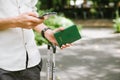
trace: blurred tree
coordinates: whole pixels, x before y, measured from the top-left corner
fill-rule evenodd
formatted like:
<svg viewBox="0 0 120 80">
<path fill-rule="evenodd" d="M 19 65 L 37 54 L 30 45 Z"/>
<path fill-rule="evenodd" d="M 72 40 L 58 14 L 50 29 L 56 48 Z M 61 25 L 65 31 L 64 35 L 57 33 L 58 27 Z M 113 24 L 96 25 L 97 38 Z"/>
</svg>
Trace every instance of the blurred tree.
<svg viewBox="0 0 120 80">
<path fill-rule="evenodd" d="M 41 1 L 41 6 L 40 4 L 42 10 L 43 9 L 52 9 L 50 8 L 59 9 L 63 9 L 66 4 L 68 4 L 69 0 L 39 0 L 40 3 Z"/>
</svg>

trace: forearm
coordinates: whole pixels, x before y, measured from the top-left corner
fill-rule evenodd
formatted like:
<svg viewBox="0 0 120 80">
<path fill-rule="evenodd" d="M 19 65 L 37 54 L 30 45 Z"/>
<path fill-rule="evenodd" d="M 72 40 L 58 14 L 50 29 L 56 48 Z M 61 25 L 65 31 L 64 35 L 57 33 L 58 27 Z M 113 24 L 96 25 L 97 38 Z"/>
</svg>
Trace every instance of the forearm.
<svg viewBox="0 0 120 80">
<path fill-rule="evenodd" d="M 14 17 L 8 18 L 0 19 L 0 30 L 3 29 L 13 28 L 18 27 L 26 29 L 33 29 L 36 25 L 40 24 L 45 20 L 43 19 L 39 19 L 36 14 L 37 13 L 29 12 L 28 13 L 24 13 Z"/>
<path fill-rule="evenodd" d="M 44 23 L 42 23 L 38 25 L 33 29 L 39 33 L 41 33 L 41 32 L 44 28 L 48 28 L 47 27 Z"/>
<path fill-rule="evenodd" d="M 44 31 L 44 37 L 50 41 L 50 42 L 55 43 L 56 43 L 54 37 L 53 33 L 54 35 L 54 31 L 50 29 L 46 29 L 48 30 Z M 34 30 L 38 32 L 38 33 L 42 33 L 40 32 L 46 28 L 49 28 L 44 24 L 43 23 L 39 25 L 34 28 Z"/>
<path fill-rule="evenodd" d="M 16 19 L 14 18 L 3 18 L 5 19 L 0 19 L 0 30 L 5 29 L 12 28 L 16 27 L 15 23 Z"/>
</svg>

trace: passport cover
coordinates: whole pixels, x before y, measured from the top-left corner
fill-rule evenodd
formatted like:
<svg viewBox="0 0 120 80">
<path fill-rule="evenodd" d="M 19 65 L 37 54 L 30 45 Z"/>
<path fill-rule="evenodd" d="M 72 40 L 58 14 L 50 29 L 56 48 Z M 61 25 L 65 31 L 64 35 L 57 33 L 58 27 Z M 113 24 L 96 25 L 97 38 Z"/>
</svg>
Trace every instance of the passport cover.
<svg viewBox="0 0 120 80">
<path fill-rule="evenodd" d="M 71 43 L 75 41 L 80 39 L 81 37 L 81 36 L 78 29 L 76 25 L 71 25 L 73 26 L 70 26 L 66 28 L 62 31 L 61 31 L 54 33 L 54 35 L 59 46 L 60 48 L 63 44 L 70 43 Z"/>
</svg>

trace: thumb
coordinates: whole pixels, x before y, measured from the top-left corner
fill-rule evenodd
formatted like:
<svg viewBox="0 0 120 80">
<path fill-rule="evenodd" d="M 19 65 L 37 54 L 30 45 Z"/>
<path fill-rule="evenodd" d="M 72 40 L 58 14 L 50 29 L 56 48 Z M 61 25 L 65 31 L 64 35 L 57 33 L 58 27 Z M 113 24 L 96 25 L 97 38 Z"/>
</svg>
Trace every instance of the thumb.
<svg viewBox="0 0 120 80">
<path fill-rule="evenodd" d="M 34 12 L 29 12 L 27 13 L 29 16 L 38 17 L 38 14 Z"/>
<path fill-rule="evenodd" d="M 55 29 L 54 32 L 63 31 L 64 29 L 64 27 L 62 27 Z"/>
</svg>

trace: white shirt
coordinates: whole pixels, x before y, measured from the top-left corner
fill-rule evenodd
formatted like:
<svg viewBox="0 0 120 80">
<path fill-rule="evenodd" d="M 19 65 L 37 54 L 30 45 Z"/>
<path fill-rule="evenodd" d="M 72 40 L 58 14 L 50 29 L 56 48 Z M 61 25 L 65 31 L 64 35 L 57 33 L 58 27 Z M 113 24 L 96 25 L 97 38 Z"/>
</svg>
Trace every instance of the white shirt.
<svg viewBox="0 0 120 80">
<path fill-rule="evenodd" d="M 19 28 L 11 28 L 4 30 L 0 30 L 0 68 L 7 70 L 12 71 L 22 70 L 26 68 L 26 52 L 28 52 L 28 67 L 32 67 L 36 65 L 40 62 L 41 58 L 39 51 L 37 48 L 34 38 L 34 34 L 32 30 L 25 29 Z M 21 13 L 33 11 L 36 3 L 37 3 L 37 0 L 0 0 L 0 18 L 4 18 L 16 16 L 20 14 Z"/>
</svg>

